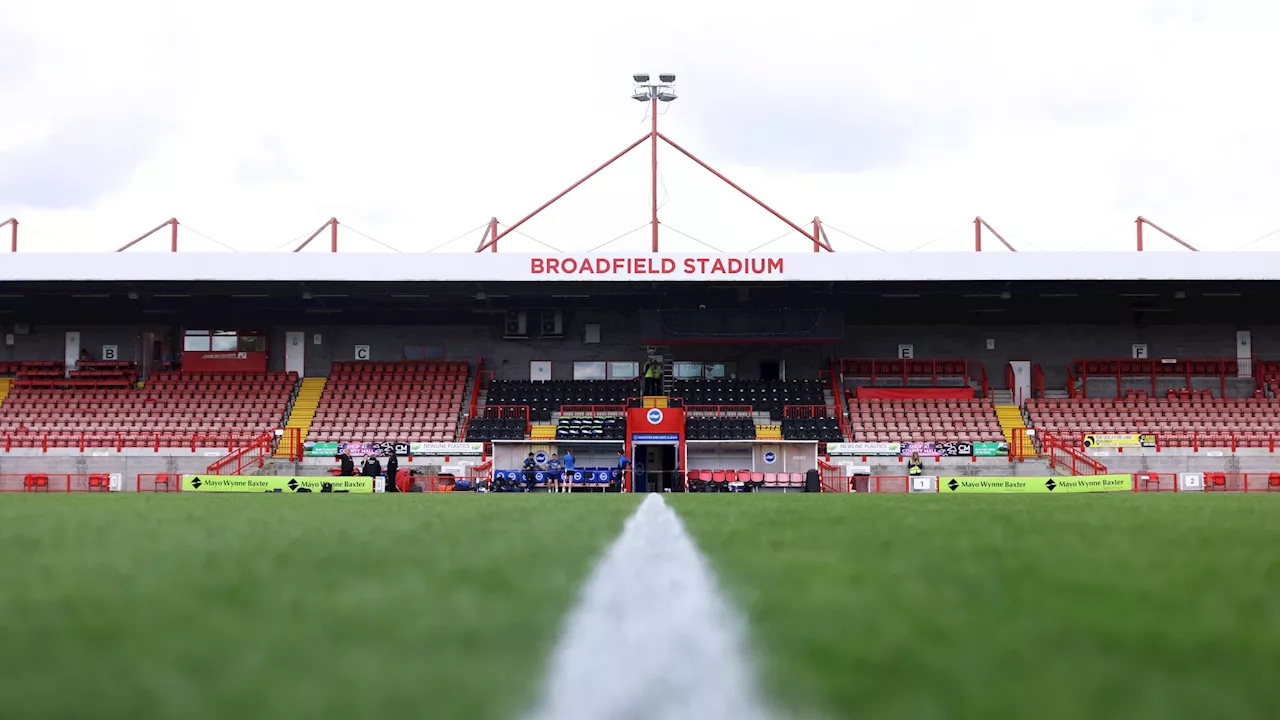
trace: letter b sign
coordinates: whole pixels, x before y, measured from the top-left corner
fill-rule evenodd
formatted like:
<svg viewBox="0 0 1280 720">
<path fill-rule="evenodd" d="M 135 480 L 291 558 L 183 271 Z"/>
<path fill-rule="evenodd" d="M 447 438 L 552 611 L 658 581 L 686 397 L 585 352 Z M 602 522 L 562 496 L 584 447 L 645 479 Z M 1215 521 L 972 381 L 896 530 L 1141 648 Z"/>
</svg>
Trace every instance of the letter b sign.
<svg viewBox="0 0 1280 720">
<path fill-rule="evenodd" d="M 370 345 L 356 345 L 354 349 L 354 359 L 358 361 L 367 361 L 371 359 Z"/>
</svg>

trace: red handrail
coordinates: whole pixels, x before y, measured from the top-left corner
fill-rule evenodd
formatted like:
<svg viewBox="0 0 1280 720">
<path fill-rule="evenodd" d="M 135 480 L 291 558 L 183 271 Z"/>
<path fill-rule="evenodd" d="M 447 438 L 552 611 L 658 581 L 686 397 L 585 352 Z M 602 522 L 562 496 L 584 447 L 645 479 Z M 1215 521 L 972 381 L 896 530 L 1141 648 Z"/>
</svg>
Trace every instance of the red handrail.
<svg viewBox="0 0 1280 720">
<path fill-rule="evenodd" d="M 830 406 L 824 405 L 789 405 L 783 407 L 783 414 L 784 418 L 798 418 L 802 419 L 813 418 L 827 418 L 832 417 L 835 413 L 835 409 Z"/>
<path fill-rule="evenodd" d="M 834 356 L 830 360 L 830 366 L 827 372 L 833 398 L 836 406 L 842 437 L 847 441 L 851 438 L 850 426 L 846 399 L 841 391 L 842 382 Z M 823 371 L 819 371 L 820 378 Z"/>
<path fill-rule="evenodd" d="M 626 406 L 619 404 L 610 404 L 606 405 L 561 405 L 558 412 L 562 416 L 611 417 L 626 416 Z"/>
<path fill-rule="evenodd" d="M 272 451 L 272 446 L 274 439 L 274 433 L 269 432 L 258 436 L 250 443 L 217 460 L 208 466 L 206 472 L 213 475 L 240 475 L 245 468 L 255 464 L 259 467 L 264 467 L 265 459 Z M 223 472 L 233 467 L 229 472 Z"/>
<path fill-rule="evenodd" d="M 1044 440 L 1043 449 L 1051 469 L 1060 466 L 1068 470 L 1072 476 L 1091 475 L 1102 475 L 1107 473 L 1107 468 L 1099 462 L 1080 451 L 1067 445 L 1060 444 L 1055 435 L 1048 435 Z"/>
<path fill-rule="evenodd" d="M 484 408 L 480 411 L 482 418 L 505 419 L 521 419 L 525 420 L 525 436 L 528 437 L 531 432 L 531 410 L 529 405 L 491 405 Z"/>
<path fill-rule="evenodd" d="M 690 404 L 683 406 L 687 417 L 750 417 L 753 413 L 753 407 L 749 405 L 698 405 Z"/>
<path fill-rule="evenodd" d="M 4 432 L 2 445 L 5 452 L 10 452 L 15 448 L 38 448 L 47 453 L 51 447 L 62 447 L 84 452 L 90 449 L 113 448 L 119 451 L 124 449 L 145 447 L 157 452 L 164 448 L 185 448 L 194 453 L 201 448 L 224 447 L 230 452 L 255 437 L 255 433 L 223 430 L 219 431 L 177 432 L 88 433 L 72 431 L 60 432 Z"/>
</svg>

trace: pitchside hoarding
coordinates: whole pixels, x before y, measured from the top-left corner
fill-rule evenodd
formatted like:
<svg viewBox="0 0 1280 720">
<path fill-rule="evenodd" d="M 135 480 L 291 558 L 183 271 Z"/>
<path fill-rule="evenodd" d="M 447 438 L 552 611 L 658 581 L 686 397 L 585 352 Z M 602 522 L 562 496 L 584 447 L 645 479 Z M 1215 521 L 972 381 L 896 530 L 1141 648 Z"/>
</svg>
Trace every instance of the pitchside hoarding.
<svg viewBox="0 0 1280 720">
<path fill-rule="evenodd" d="M 1125 474 L 1070 477 L 938 477 L 938 492 L 945 494 L 1016 493 L 1048 493 L 1059 494 L 1133 491 L 1133 476 Z"/>
<path fill-rule="evenodd" d="M 180 490 L 186 492 L 219 493 L 276 492 L 297 492 L 302 491 L 321 492 L 323 483 L 331 483 L 334 492 L 361 493 L 374 493 L 373 479 L 362 477 L 313 477 L 182 475 Z"/>
</svg>

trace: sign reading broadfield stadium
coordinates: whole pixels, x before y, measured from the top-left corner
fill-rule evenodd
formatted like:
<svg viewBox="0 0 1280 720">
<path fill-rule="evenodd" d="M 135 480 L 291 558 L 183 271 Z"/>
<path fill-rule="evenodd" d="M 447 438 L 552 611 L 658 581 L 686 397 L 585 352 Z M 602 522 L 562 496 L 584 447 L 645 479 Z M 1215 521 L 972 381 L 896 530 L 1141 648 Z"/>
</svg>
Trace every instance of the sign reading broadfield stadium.
<svg viewBox="0 0 1280 720">
<path fill-rule="evenodd" d="M 238 493 L 243 492 L 296 492 L 300 491 L 321 492 L 324 483 L 331 483 L 334 492 L 359 493 L 373 493 L 373 480 L 365 477 L 313 477 L 182 475 L 180 491 L 189 492 Z"/>
<path fill-rule="evenodd" d="M 1131 491 L 1133 487 L 1133 476 L 1119 474 L 1071 477 L 938 477 L 939 493 L 965 494 L 970 493 L 1075 493 Z"/>
</svg>

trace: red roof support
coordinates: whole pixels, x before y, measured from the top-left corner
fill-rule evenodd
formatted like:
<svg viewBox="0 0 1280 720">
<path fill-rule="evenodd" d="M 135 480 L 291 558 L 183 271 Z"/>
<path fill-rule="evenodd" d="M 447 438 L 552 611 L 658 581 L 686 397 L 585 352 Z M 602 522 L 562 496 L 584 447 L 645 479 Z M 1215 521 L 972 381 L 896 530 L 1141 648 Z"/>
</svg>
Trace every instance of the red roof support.
<svg viewBox="0 0 1280 720">
<path fill-rule="evenodd" d="M 7 225 L 11 226 L 11 252 L 16 253 L 18 249 L 18 221 L 14 218 L 10 218 L 0 223 L 0 229 Z"/>
<path fill-rule="evenodd" d="M 1198 252 L 1198 249 L 1154 223 L 1142 216 L 1138 216 L 1135 221 L 1136 225 L 1136 248 L 1139 252 L 1144 251 L 1143 224 L 1150 226 L 1175 242 L 1191 251 Z"/>
<path fill-rule="evenodd" d="M 1017 252 L 1017 250 L 1008 242 L 993 228 L 984 220 L 979 216 L 974 219 L 975 233 L 975 252 L 982 252 L 982 230 L 984 228 L 992 234 L 1011 252 Z"/>
<path fill-rule="evenodd" d="M 175 218 L 171 218 L 151 230 L 116 250 L 116 252 L 123 252 L 128 249 L 158 232 L 168 226 L 171 228 L 171 247 L 170 252 L 178 253 L 178 231 L 179 221 Z"/>
<path fill-rule="evenodd" d="M 651 146 L 651 252 L 659 252 L 659 228 L 657 195 L 658 183 L 658 161 L 657 157 L 658 141 L 662 140 L 773 215 L 814 244 L 814 252 L 833 250 L 819 219 L 814 217 L 814 228 L 812 232 L 804 229 L 784 216 L 658 131 L 657 118 L 658 100 L 653 98 L 650 102 L 651 127 L 650 131 L 591 172 L 512 225 L 499 232 L 496 217 L 490 220 L 489 228 L 475 252 L 491 251 L 496 253 L 498 241 L 637 147 L 648 141 Z"/>
<path fill-rule="evenodd" d="M 338 234 L 337 230 L 339 224 L 336 217 L 332 217 L 327 221 L 308 237 L 296 248 L 292 252 L 296 253 L 302 251 L 306 246 L 323 232 L 326 228 L 330 230 L 330 236 L 331 252 L 334 253 L 338 252 Z"/>
</svg>

